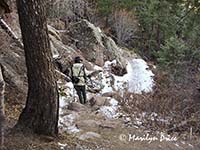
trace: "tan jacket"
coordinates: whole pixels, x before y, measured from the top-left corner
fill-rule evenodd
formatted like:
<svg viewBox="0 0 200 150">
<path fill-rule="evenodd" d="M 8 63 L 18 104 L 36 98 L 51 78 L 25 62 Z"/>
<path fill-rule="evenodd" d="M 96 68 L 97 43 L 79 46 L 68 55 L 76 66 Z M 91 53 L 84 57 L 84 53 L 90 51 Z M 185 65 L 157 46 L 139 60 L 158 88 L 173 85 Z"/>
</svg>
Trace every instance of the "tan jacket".
<svg viewBox="0 0 200 150">
<path fill-rule="evenodd" d="M 86 79 L 85 68 L 83 64 L 81 63 L 76 63 L 74 64 L 73 64 L 72 68 L 71 77 L 74 76 L 78 77 L 80 79 L 79 83 L 75 84 L 74 82 L 74 85 L 81 85 L 79 86 L 84 85 L 86 85 Z"/>
</svg>

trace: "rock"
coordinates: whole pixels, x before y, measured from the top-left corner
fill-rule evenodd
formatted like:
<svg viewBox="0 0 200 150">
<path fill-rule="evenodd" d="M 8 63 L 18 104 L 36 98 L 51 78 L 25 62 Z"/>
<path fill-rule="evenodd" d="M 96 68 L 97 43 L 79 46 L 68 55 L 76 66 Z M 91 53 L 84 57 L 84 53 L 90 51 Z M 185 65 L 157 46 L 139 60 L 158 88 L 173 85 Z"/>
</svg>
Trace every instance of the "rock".
<svg viewBox="0 0 200 150">
<path fill-rule="evenodd" d="M 25 102 L 28 87 L 27 82 L 26 69 L 25 62 L 24 51 L 20 48 L 15 45 L 10 41 L 9 40 L 10 37 L 7 37 L 7 41 L 0 42 L 0 62 L 3 68 L 2 71 L 4 79 L 6 84 L 5 93 L 5 98 L 7 101 L 11 101 L 16 104 L 17 103 Z M 3 39 L 4 39 L 6 35 L 5 34 L 7 33 L 1 32 L 0 33 L 0 38 Z"/>
<path fill-rule="evenodd" d="M 88 61 L 94 62 L 99 65 L 102 66 L 103 66 L 104 62 L 103 61 L 103 46 L 101 41 L 100 40 L 100 32 L 95 32 L 94 28 L 92 28 L 93 26 L 89 22 L 84 20 L 77 23 L 70 27 L 68 31 L 64 34 L 67 34 L 73 40 L 69 41 L 71 43 L 65 43 L 67 44 L 71 44 L 76 45 L 77 49 L 78 49 L 83 52 L 84 57 L 87 58 Z"/>
<path fill-rule="evenodd" d="M 50 35 L 54 36 L 57 40 L 61 41 L 61 38 L 59 32 L 53 27 L 49 25 L 48 26 L 48 31 Z"/>
<path fill-rule="evenodd" d="M 76 46 L 76 48 L 80 50 L 85 58 L 89 61 L 95 63 L 96 65 L 103 66 L 105 61 L 109 60 L 113 60 L 116 59 L 118 64 L 123 68 L 125 68 L 125 64 L 126 60 L 122 58 L 122 51 L 115 43 L 111 38 L 107 36 L 101 31 L 99 27 L 96 27 L 92 24 L 86 20 L 82 20 L 71 26 L 69 28 L 63 35 L 62 37 L 63 41 L 66 45 L 70 45 L 71 44 Z"/>
<path fill-rule="evenodd" d="M 54 58 L 58 58 L 59 57 L 59 53 L 55 47 L 54 46 L 52 42 L 50 42 L 51 49 L 53 57 Z"/>
<path fill-rule="evenodd" d="M 88 128 L 86 129 L 90 128 L 88 129 L 95 128 L 96 128 L 101 125 L 101 122 L 100 121 L 92 120 L 81 120 L 77 122 L 76 123 L 77 127 L 80 128 Z"/>
<path fill-rule="evenodd" d="M 89 101 L 89 103 L 91 107 L 95 105 L 96 101 L 93 96 Z"/>
<path fill-rule="evenodd" d="M 112 65 L 111 68 L 111 73 L 116 74 L 114 75 L 122 76 L 127 73 L 127 72 L 126 68 L 123 68 L 119 65 Z"/>
<path fill-rule="evenodd" d="M 100 106 L 104 105 L 108 106 L 106 105 L 109 105 L 109 99 L 105 97 L 103 97 L 97 96 L 96 99 L 96 105 Z"/>
<path fill-rule="evenodd" d="M 83 105 L 83 104 L 76 102 L 71 102 L 73 103 L 69 103 L 68 108 L 69 110 L 78 111 L 85 111 L 87 109 L 86 106 Z"/>
<path fill-rule="evenodd" d="M 118 100 L 118 101 L 123 99 L 119 93 L 117 92 L 106 92 L 108 93 L 104 93 L 102 96 L 106 97 L 110 97 L 115 99 Z"/>
<path fill-rule="evenodd" d="M 99 126 L 100 128 L 105 129 L 115 129 L 116 128 L 118 124 L 120 124 L 117 120 L 113 121 L 107 120 L 105 121 L 101 124 Z"/>
<path fill-rule="evenodd" d="M 110 100 L 106 97 L 95 96 L 93 97 L 89 100 L 90 106 L 95 107 L 93 106 L 98 107 L 105 105 L 107 106 L 110 105 L 109 101 Z"/>
<path fill-rule="evenodd" d="M 85 140 L 90 139 L 101 138 L 101 135 L 97 133 L 93 132 L 87 132 L 83 134 L 78 137 L 80 140 Z"/>
</svg>

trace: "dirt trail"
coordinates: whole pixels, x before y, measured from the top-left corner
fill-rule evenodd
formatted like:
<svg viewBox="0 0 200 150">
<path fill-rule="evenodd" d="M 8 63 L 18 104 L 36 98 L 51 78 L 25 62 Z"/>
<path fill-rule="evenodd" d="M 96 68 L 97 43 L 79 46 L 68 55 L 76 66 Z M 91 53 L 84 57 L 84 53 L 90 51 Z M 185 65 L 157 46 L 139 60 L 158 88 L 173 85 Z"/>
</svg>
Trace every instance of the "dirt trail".
<svg viewBox="0 0 200 150">
<path fill-rule="evenodd" d="M 79 139 L 91 143 L 100 144 L 99 149 L 106 150 L 147 150 L 151 149 L 156 150 L 196 150 L 200 149 L 200 143 L 194 140 L 192 141 L 183 141 L 178 137 L 165 135 L 164 133 L 159 133 L 153 132 L 153 134 L 146 131 L 135 126 L 128 126 L 124 120 L 124 116 L 118 116 L 114 118 L 109 118 L 103 113 L 99 112 L 99 109 L 94 106 L 92 108 L 88 103 L 85 107 L 77 102 L 71 109 L 73 110 L 65 109 L 65 116 L 73 118 L 69 124 L 68 122 L 69 132 L 71 129 L 72 133 L 70 133 Z M 72 129 L 76 128 L 77 130 Z"/>
</svg>

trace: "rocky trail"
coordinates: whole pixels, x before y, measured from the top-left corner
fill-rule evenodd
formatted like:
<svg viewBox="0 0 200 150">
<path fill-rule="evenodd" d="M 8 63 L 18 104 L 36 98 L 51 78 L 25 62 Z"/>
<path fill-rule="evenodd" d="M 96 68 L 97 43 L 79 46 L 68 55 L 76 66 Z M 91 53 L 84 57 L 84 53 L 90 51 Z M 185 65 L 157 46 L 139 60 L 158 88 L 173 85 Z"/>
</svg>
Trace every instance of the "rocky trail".
<svg viewBox="0 0 200 150">
<path fill-rule="evenodd" d="M 60 121 L 60 128 L 61 132 L 67 132 L 71 134 L 80 140 L 95 144 L 97 147 L 97 149 L 108 150 L 144 150 L 151 149 L 158 150 L 162 149 L 166 150 L 174 149 L 181 150 L 198 149 L 197 145 L 191 144 L 192 142 L 182 140 L 177 136 L 168 135 L 165 133 L 153 132 L 145 129 L 138 125 L 138 126 L 131 124 L 130 116 L 129 114 L 125 114 L 119 104 L 116 100 L 109 97 L 102 97 L 98 96 L 100 97 L 96 97 L 96 101 L 92 107 L 89 101 L 86 105 L 83 105 L 78 102 L 71 102 L 61 107 Z M 105 107 L 109 108 L 103 112 L 101 108 L 106 108 Z M 62 148 L 65 149 L 65 143 Z M 84 149 L 84 146 L 81 148 Z M 115 112 L 113 111 L 115 108 Z"/>
</svg>

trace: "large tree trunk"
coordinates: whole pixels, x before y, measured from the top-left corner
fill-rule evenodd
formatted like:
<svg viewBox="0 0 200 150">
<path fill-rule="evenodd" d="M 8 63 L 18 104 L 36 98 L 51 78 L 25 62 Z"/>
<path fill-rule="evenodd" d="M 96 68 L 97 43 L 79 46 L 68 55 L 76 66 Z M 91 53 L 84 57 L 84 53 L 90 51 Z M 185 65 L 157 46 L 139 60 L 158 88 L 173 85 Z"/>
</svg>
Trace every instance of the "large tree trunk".
<svg viewBox="0 0 200 150">
<path fill-rule="evenodd" d="M 18 120 L 17 127 L 27 128 L 38 134 L 50 135 L 54 135 L 58 133 L 58 106 L 59 108 L 58 99 L 58 94 L 53 63 L 52 62 L 52 54 L 50 49 L 50 45 L 47 27 L 46 16 L 46 0 L 17 0 L 18 11 L 24 46 L 26 62 L 27 69 L 28 83 L 28 95 L 26 105 Z"/>
<path fill-rule="evenodd" d="M 5 117 L 4 102 L 4 91 L 5 85 L 2 72 L 1 63 L 0 66 L 0 150 L 3 146 L 4 142 L 4 129 Z"/>
</svg>

